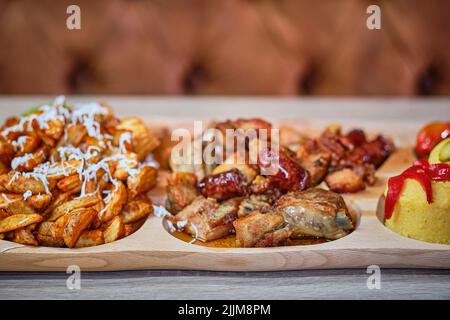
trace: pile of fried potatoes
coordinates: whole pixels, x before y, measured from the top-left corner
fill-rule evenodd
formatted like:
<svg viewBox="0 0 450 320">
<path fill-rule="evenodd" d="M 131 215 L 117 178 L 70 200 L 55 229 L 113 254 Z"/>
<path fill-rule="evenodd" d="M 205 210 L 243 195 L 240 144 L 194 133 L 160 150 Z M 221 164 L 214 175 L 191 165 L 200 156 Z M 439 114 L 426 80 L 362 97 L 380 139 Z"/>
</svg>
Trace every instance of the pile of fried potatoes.
<svg viewBox="0 0 450 320">
<path fill-rule="evenodd" d="M 71 106 L 67 104 L 64 97 L 57 97 L 53 103 L 38 107 L 19 118 L 9 118 L 1 128 L 0 142 L 0 239 L 9 240 L 26 245 L 77 248 L 93 246 L 111 242 L 127 236 L 139 229 L 154 209 L 147 193 L 157 183 L 157 166 L 152 157 L 152 152 L 159 144 L 158 138 L 137 118 L 118 119 L 113 115 L 111 107 L 104 103 L 88 103 Z"/>
</svg>

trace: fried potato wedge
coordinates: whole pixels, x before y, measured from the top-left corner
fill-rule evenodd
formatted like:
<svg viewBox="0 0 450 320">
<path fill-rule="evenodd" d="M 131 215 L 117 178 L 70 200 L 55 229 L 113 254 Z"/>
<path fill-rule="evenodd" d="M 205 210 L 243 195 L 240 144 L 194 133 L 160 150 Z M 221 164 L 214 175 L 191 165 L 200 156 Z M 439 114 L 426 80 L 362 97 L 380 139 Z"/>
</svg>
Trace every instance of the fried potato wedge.
<svg viewBox="0 0 450 320">
<path fill-rule="evenodd" d="M 17 214 L 15 215 L 11 215 L 0 221 L 0 233 L 8 232 L 14 230 L 25 227 L 32 224 L 41 222 L 43 218 L 42 217 L 41 215 L 37 214 Z"/>
<path fill-rule="evenodd" d="M 67 192 L 72 194 L 80 192 L 82 187 L 83 183 L 80 179 L 79 175 L 78 174 L 74 174 L 74 175 L 69 176 L 58 181 L 57 185 L 56 185 L 58 189 L 65 193 Z"/>
<path fill-rule="evenodd" d="M 14 235 L 12 239 L 14 242 L 26 245 L 34 246 L 38 246 L 38 242 L 34 236 L 29 230 L 22 228 L 14 231 Z"/>
<path fill-rule="evenodd" d="M 52 230 L 55 223 L 55 222 L 44 221 L 40 223 L 37 228 L 37 233 L 42 235 L 51 236 L 52 236 Z"/>
<path fill-rule="evenodd" d="M 22 214 L 36 214 L 35 210 L 24 201 L 22 200 L 17 200 L 10 202 L 8 205 L 7 210 L 11 215 Z"/>
<path fill-rule="evenodd" d="M 63 237 L 65 244 L 70 248 L 74 248 L 79 238 L 82 233 L 91 223 L 97 214 L 95 210 L 90 208 L 84 209 L 84 208 L 73 211 L 68 215 L 69 217 L 64 229 Z"/>
<path fill-rule="evenodd" d="M 52 200 L 52 196 L 47 194 L 42 194 L 44 195 L 33 195 L 28 198 L 25 200 L 27 204 L 37 211 L 40 212 L 47 208 L 49 204 L 50 204 Z"/>
<path fill-rule="evenodd" d="M 40 148 L 35 152 L 26 154 L 22 156 L 15 157 L 11 162 L 11 166 L 14 170 L 21 171 L 31 171 L 40 164 L 44 163 L 47 159 L 49 152 L 49 148 L 45 146 Z"/>
<path fill-rule="evenodd" d="M 15 153 L 13 145 L 10 142 L 3 138 L 3 137 L 4 136 L 0 137 L 0 161 L 5 164 L 9 164 L 14 157 Z"/>
<path fill-rule="evenodd" d="M 145 222 L 147 219 L 148 218 L 143 218 L 143 219 L 136 221 L 132 223 L 126 224 L 124 226 L 124 236 L 126 237 L 132 234 L 138 230 Z"/>
<path fill-rule="evenodd" d="M 108 222 L 104 228 L 104 241 L 105 243 L 109 243 L 117 240 L 123 237 L 125 233 L 125 229 L 120 217 L 116 215 L 112 220 Z"/>
<path fill-rule="evenodd" d="M 126 224 L 132 223 L 147 217 L 153 212 L 153 208 L 151 204 L 140 200 L 135 200 L 127 203 L 120 214 L 123 223 Z"/>
<path fill-rule="evenodd" d="M 39 146 L 39 144 L 41 141 L 39 137 L 37 136 L 27 135 L 29 136 L 25 135 L 20 137 L 18 141 L 15 142 L 17 146 L 16 149 L 17 149 L 16 156 L 23 156 L 24 154 L 31 153 L 35 152 Z"/>
<path fill-rule="evenodd" d="M 75 124 L 77 125 L 72 125 L 68 126 L 67 131 L 67 135 L 65 141 L 64 140 L 65 145 L 70 145 L 76 147 L 78 147 L 86 136 L 87 135 L 87 131 L 85 126 L 81 124 Z"/>
<path fill-rule="evenodd" d="M 25 203 L 32 208 L 37 211 L 41 211 L 47 207 L 51 200 L 51 196 L 46 194 L 44 195 L 33 195 L 24 200 Z M 11 202 L 22 201 L 23 197 L 22 195 L 17 194 L 3 193 L 0 197 L 0 209 L 7 209 Z"/>
<path fill-rule="evenodd" d="M 54 209 L 71 200 L 72 200 L 72 194 L 68 193 L 59 193 L 53 197 L 52 201 L 48 206 L 44 212 L 44 216 L 48 216 L 50 214 L 54 211 Z"/>
<path fill-rule="evenodd" d="M 139 194 L 147 192 L 155 186 L 157 182 L 157 169 L 153 167 L 149 166 L 144 167 L 140 168 L 138 173 L 134 175 L 130 175 L 127 180 L 127 186 L 130 192 L 130 197 L 135 198 Z"/>
<path fill-rule="evenodd" d="M 101 199 L 96 195 L 91 195 L 83 197 L 74 199 L 64 203 L 59 206 L 55 208 L 47 220 L 50 221 L 55 221 L 62 216 L 72 211 L 82 208 L 86 209 L 87 208 L 95 206 Z"/>
<path fill-rule="evenodd" d="M 101 215 L 101 220 L 104 222 L 111 220 L 114 217 L 118 215 L 121 211 L 124 205 L 127 201 L 128 194 L 125 185 L 121 182 L 119 181 L 116 188 L 112 191 L 111 200 L 107 203 L 106 208 L 102 216 Z"/>
<path fill-rule="evenodd" d="M 117 164 L 116 169 L 114 172 L 114 176 L 115 178 L 123 181 L 127 179 L 129 177 L 129 173 L 130 169 L 136 169 L 138 165 L 137 155 L 134 153 L 125 154 L 125 159 L 122 160 Z"/>
<path fill-rule="evenodd" d="M 64 230 L 69 218 L 69 214 L 66 214 L 57 219 L 52 225 L 50 229 L 51 235 L 52 238 L 56 240 L 63 240 L 64 232 Z"/>
<path fill-rule="evenodd" d="M 32 177 L 25 177 L 21 174 L 14 172 L 9 172 L 11 173 L 0 175 L 0 192 L 6 192 L 17 193 L 22 194 L 30 190 L 33 194 L 46 194 L 46 189 L 43 182 Z M 55 185 L 50 182 L 48 187 L 51 191 Z"/>
<path fill-rule="evenodd" d="M 156 135 L 149 131 L 142 120 L 134 117 L 130 117 L 122 119 L 121 123 L 117 127 L 117 129 L 122 130 L 129 130 L 132 134 L 132 143 L 134 151 L 137 155 L 138 160 L 141 161 L 145 159 L 149 153 L 155 149 L 159 146 L 160 142 Z"/>
<path fill-rule="evenodd" d="M 56 239 L 51 236 L 49 236 L 41 234 L 37 234 L 36 237 L 36 238 L 40 245 L 50 247 L 64 247 L 65 244 L 63 239 Z"/>
<path fill-rule="evenodd" d="M 0 209 L 0 220 L 1 220 L 11 215 L 11 214 L 4 209 Z"/>
<path fill-rule="evenodd" d="M 98 229 L 94 229 L 96 230 L 87 230 L 82 233 L 78 239 L 75 245 L 75 248 L 79 248 L 86 247 L 96 246 L 104 243 L 103 231 Z"/>
<path fill-rule="evenodd" d="M 8 173 L 9 169 L 1 160 L 1 157 L 0 160 L 0 175 L 2 175 Z"/>
<path fill-rule="evenodd" d="M 76 174 L 79 170 L 80 168 L 83 164 L 83 162 L 79 160 L 66 160 L 68 161 L 57 162 L 49 166 L 48 170 L 47 179 L 50 181 L 57 181 L 66 177 L 69 176 Z"/>
</svg>

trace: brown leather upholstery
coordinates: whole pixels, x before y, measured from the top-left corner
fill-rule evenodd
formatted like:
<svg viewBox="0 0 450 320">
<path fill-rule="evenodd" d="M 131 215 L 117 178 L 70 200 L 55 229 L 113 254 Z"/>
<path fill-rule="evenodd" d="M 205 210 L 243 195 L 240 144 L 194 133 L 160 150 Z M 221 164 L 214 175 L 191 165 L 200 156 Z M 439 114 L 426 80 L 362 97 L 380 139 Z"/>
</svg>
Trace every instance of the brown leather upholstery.
<svg viewBox="0 0 450 320">
<path fill-rule="evenodd" d="M 68 0 L 0 0 L 0 92 L 9 94 L 34 93 L 200 94 L 251 95 L 450 95 L 450 0 L 180 0 Z M 382 30 L 368 30 L 366 26 L 366 7 L 371 4 L 378 4 L 381 8 Z M 66 30 L 67 6 L 75 3 L 81 7 L 81 30 Z"/>
</svg>

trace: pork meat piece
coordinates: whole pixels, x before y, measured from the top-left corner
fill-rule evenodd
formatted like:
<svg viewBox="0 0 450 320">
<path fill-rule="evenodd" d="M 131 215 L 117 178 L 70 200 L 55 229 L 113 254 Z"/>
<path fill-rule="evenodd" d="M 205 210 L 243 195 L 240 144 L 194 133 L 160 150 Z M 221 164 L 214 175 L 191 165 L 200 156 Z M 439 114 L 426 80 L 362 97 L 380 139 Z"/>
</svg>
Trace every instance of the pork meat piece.
<svg viewBox="0 0 450 320">
<path fill-rule="evenodd" d="M 309 172 L 311 179 L 311 185 L 314 186 L 320 183 L 328 171 L 329 166 L 331 162 L 331 154 L 323 149 L 319 147 L 317 141 L 313 139 L 305 139 L 303 143 L 299 145 L 297 150 L 295 156 L 301 166 Z"/>
<path fill-rule="evenodd" d="M 310 236 L 321 237 L 332 240 L 338 239 L 346 235 L 354 228 L 354 224 L 344 201 L 340 195 L 334 192 L 317 188 L 312 188 L 302 192 L 291 192 L 281 197 L 275 205 L 275 210 L 283 215 L 285 221 L 292 230 L 291 237 L 296 238 L 304 236 Z"/>
<path fill-rule="evenodd" d="M 169 211 L 173 213 L 176 213 L 180 211 L 192 202 L 199 194 L 197 190 L 197 179 L 194 173 L 180 172 L 178 173 L 173 173 L 167 182 L 168 182 L 166 190 L 167 190 L 167 197 L 166 206 Z"/>
<path fill-rule="evenodd" d="M 233 228 L 232 222 L 236 219 L 238 207 L 240 202 L 238 199 L 231 199 L 220 204 L 214 198 L 206 198 L 202 196 L 198 196 L 193 202 L 178 213 L 173 222 L 177 223 L 185 223 L 184 230 L 198 239 L 204 241 L 209 241 L 224 237 L 225 236 L 232 232 Z"/>
<path fill-rule="evenodd" d="M 330 190 L 340 193 L 354 193 L 365 189 L 364 177 L 364 173 L 360 173 L 350 168 L 345 168 L 335 171 L 331 172 L 325 177 L 325 181 Z"/>
<path fill-rule="evenodd" d="M 265 247 L 281 245 L 285 244 L 291 234 L 291 230 L 286 224 L 282 215 L 274 212 L 268 213 L 263 213 L 256 211 L 248 215 L 233 222 L 236 234 L 236 243 L 238 247 Z"/>
<path fill-rule="evenodd" d="M 268 195 L 262 194 L 252 194 L 244 199 L 240 204 L 238 211 L 238 217 L 240 218 L 245 216 L 255 211 L 259 211 L 263 213 L 267 212 L 271 210 L 271 206 L 273 203 L 272 199 Z"/>
</svg>

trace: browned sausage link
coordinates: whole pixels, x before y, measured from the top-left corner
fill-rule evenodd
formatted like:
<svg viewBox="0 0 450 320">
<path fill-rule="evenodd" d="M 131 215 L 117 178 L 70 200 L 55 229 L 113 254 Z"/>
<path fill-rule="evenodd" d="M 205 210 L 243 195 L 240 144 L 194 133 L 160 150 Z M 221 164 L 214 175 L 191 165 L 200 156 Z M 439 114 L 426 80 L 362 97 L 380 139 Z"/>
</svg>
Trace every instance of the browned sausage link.
<svg viewBox="0 0 450 320">
<path fill-rule="evenodd" d="M 242 173 L 238 170 L 234 168 L 234 169 L 214 175 L 210 175 L 206 177 L 200 182 L 198 186 L 200 191 L 203 196 L 208 197 L 214 198 L 220 201 L 228 199 L 237 196 L 242 196 L 247 194 L 247 187 L 245 182 L 245 178 Z"/>
<path fill-rule="evenodd" d="M 302 167 L 293 159 L 286 153 L 282 151 L 280 151 L 278 159 L 278 169 L 275 174 L 266 176 L 269 180 L 271 185 L 276 188 L 283 192 L 286 192 L 296 190 L 305 190 L 310 186 L 311 182 L 310 176 L 309 172 Z"/>
</svg>

